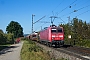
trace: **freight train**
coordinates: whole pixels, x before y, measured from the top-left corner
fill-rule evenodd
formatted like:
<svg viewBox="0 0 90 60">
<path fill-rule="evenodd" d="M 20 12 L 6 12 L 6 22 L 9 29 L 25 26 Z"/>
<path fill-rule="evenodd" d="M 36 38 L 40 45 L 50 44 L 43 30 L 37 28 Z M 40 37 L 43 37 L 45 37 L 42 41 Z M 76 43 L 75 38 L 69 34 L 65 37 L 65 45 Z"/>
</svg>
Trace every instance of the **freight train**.
<svg viewBox="0 0 90 60">
<path fill-rule="evenodd" d="M 38 39 L 38 32 L 35 32 L 29 35 L 29 39 L 34 40 L 32 41 L 37 41 Z"/>
<path fill-rule="evenodd" d="M 32 41 L 34 37 L 36 38 L 36 41 L 40 41 L 39 42 L 47 45 L 51 47 L 51 46 L 55 45 L 53 46 L 59 46 L 64 45 L 64 32 L 63 27 L 58 26 L 58 27 L 54 25 L 50 25 L 50 27 L 46 27 L 37 33 L 37 36 L 33 36 L 34 35 L 36 34 L 30 35 L 32 36 L 31 39 L 32 37 Z M 35 39 L 34 39 L 34 40 L 35 40 Z"/>
</svg>

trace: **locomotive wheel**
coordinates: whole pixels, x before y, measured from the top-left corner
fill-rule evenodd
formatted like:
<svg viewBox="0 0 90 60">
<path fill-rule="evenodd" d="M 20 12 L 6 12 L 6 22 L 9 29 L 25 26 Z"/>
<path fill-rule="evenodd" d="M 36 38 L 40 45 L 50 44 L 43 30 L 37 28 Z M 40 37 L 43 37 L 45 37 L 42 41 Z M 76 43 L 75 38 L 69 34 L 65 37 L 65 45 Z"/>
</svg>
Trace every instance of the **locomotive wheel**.
<svg viewBox="0 0 90 60">
<path fill-rule="evenodd" d="M 52 44 L 50 43 L 48 43 L 49 47 L 52 47 Z"/>
<path fill-rule="evenodd" d="M 47 47 L 48 46 L 48 42 L 46 42 Z"/>
<path fill-rule="evenodd" d="M 47 42 L 47 46 L 49 46 L 50 48 L 49 42 Z"/>
<path fill-rule="evenodd" d="M 61 47 L 63 45 L 59 44 L 58 47 Z"/>
<path fill-rule="evenodd" d="M 59 46 L 55 44 L 55 47 L 57 47 Z"/>
</svg>

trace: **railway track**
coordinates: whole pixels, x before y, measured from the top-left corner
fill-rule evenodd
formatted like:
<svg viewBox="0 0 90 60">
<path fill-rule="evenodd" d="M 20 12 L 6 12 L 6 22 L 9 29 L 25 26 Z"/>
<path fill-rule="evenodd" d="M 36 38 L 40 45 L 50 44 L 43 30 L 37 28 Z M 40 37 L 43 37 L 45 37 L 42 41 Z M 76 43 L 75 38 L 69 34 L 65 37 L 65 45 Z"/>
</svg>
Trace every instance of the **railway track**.
<svg viewBox="0 0 90 60">
<path fill-rule="evenodd" d="M 43 45 L 39 43 L 36 44 L 40 46 L 43 48 L 47 51 L 50 51 L 50 54 L 54 56 L 56 59 L 59 58 L 63 58 L 71 60 L 90 60 L 90 48 L 86 48 L 80 47 L 75 46 L 71 47 L 67 45 L 60 47 L 61 48 L 55 47 L 57 48 L 53 47 L 49 47 L 45 45 Z"/>
<path fill-rule="evenodd" d="M 87 48 L 74 46 L 72 47 L 64 48 L 75 53 L 78 53 L 85 56 L 90 56 L 90 48 Z"/>
<path fill-rule="evenodd" d="M 56 50 L 61 51 L 72 56 L 72 55 L 82 60 L 90 60 L 90 48 L 86 48 L 74 46 L 72 47 L 63 48 L 65 47 L 57 48 L 55 48 Z"/>
</svg>

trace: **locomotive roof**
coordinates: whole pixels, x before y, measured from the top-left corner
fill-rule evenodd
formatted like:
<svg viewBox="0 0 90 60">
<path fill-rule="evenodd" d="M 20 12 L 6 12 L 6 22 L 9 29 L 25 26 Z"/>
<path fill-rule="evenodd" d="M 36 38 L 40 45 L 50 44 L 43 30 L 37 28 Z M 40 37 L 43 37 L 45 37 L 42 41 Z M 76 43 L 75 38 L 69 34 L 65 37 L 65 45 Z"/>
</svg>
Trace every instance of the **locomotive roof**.
<svg viewBox="0 0 90 60">
<path fill-rule="evenodd" d="M 42 31 L 45 30 L 49 28 L 64 28 L 59 26 L 57 27 L 46 27 L 40 31 Z"/>
<path fill-rule="evenodd" d="M 50 25 L 50 27 L 58 27 L 55 25 Z"/>
<path fill-rule="evenodd" d="M 49 28 L 62 28 L 64 27 L 54 25 L 50 25 L 50 27 L 46 27 L 40 31 L 42 31 L 45 30 Z"/>
</svg>

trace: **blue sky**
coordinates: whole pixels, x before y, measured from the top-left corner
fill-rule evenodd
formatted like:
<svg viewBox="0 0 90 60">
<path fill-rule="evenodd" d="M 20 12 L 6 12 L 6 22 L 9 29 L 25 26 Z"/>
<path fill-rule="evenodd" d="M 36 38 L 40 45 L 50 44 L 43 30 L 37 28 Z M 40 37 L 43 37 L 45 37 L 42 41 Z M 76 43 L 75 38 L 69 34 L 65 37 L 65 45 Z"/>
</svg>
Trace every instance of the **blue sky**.
<svg viewBox="0 0 90 60">
<path fill-rule="evenodd" d="M 6 29 L 6 28 L 11 21 L 15 21 L 19 23 L 23 28 L 23 31 L 26 35 L 26 33 L 30 33 L 32 32 L 31 27 L 32 29 L 32 14 L 36 15 L 34 17 L 34 22 L 38 20 L 44 16 L 46 16 L 46 17 L 42 19 L 38 22 L 34 24 L 34 31 L 39 31 L 41 28 L 42 25 L 42 28 L 49 26 L 52 23 L 44 23 L 47 22 L 51 22 L 51 19 L 48 17 L 52 16 L 56 16 L 59 17 L 55 19 L 54 22 L 55 25 L 59 25 L 62 21 L 63 24 L 68 23 L 68 18 L 66 17 L 70 16 L 70 20 L 71 20 L 75 17 L 77 16 L 77 18 L 82 19 L 82 20 L 88 22 L 86 23 L 90 23 L 90 0 L 0 0 L 0 29 L 2 29 L 5 33 Z M 77 10 L 77 12 L 72 12 L 76 10 Z M 43 23 L 39 22 L 41 21 L 45 22 Z"/>
</svg>

